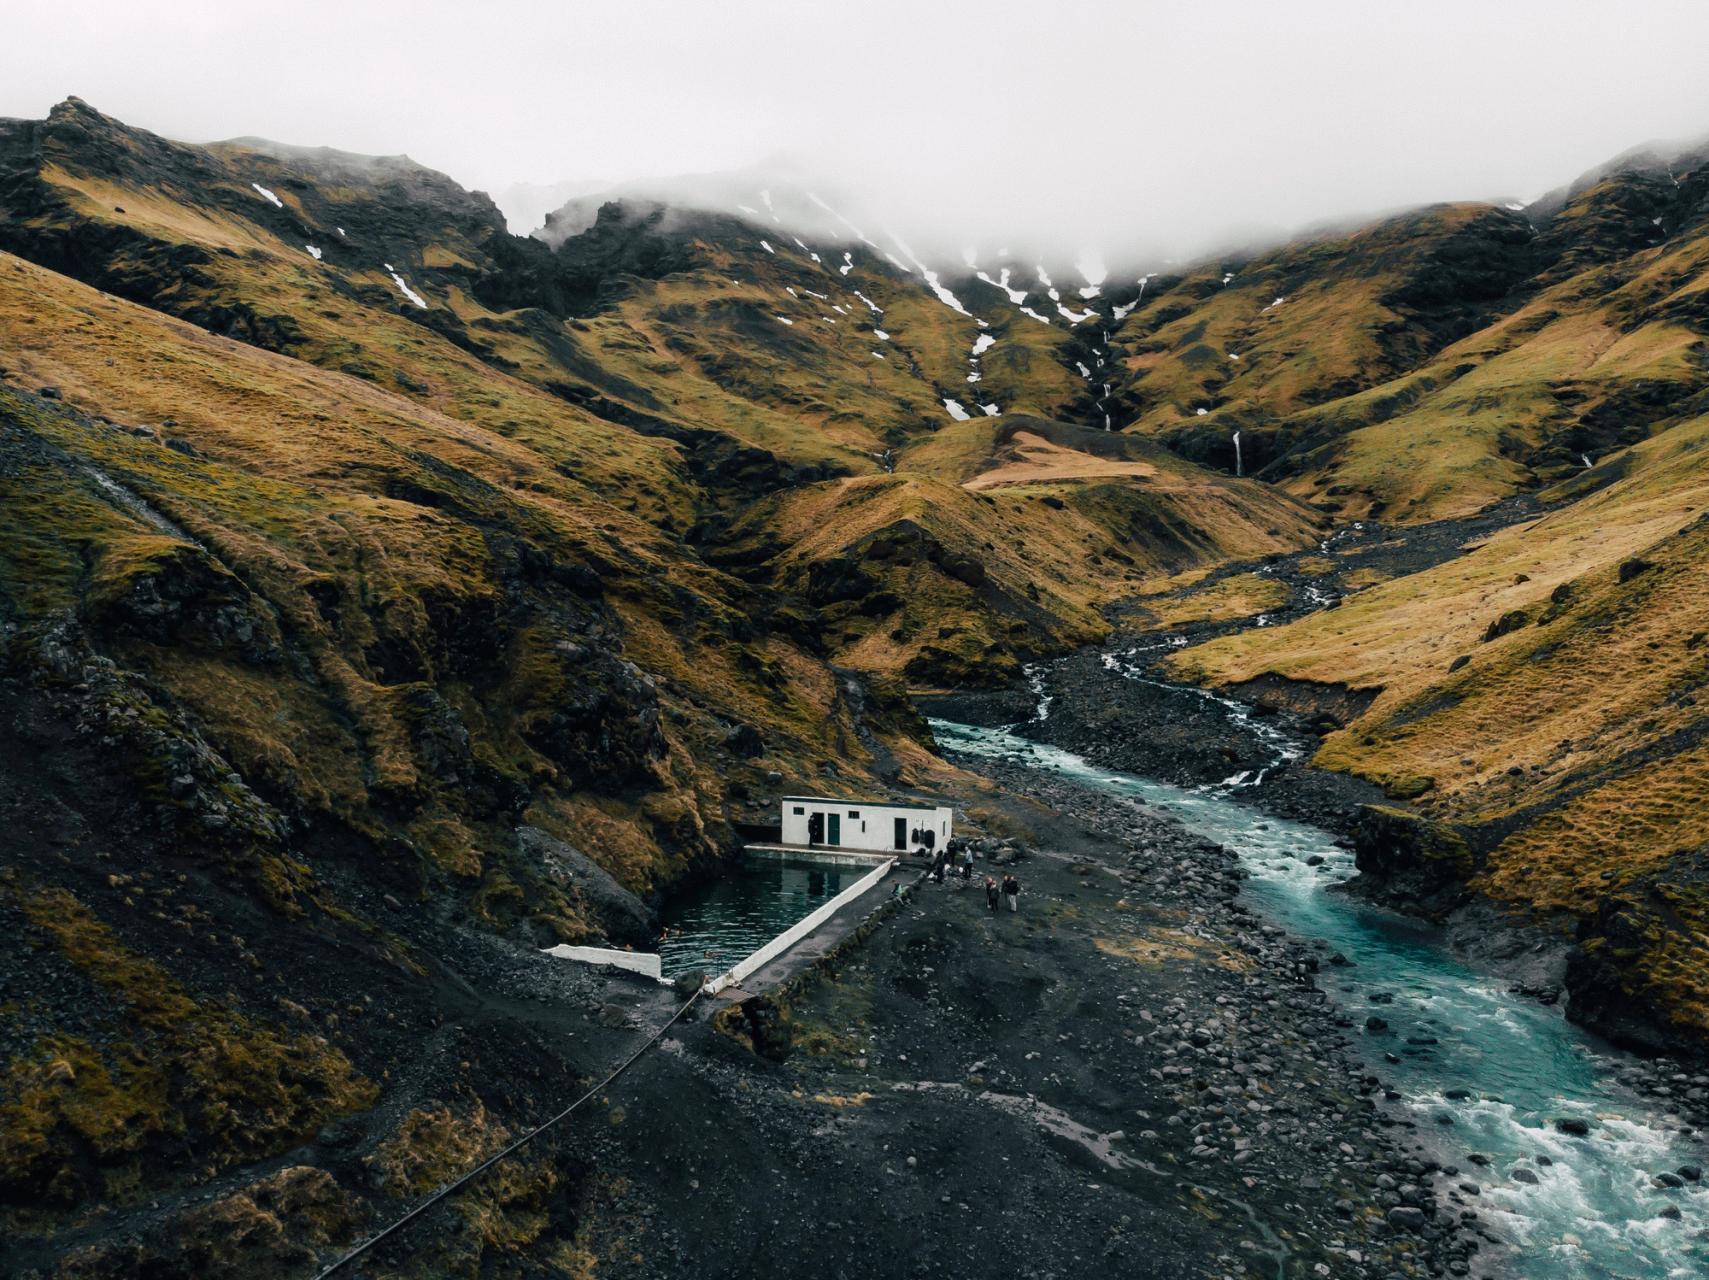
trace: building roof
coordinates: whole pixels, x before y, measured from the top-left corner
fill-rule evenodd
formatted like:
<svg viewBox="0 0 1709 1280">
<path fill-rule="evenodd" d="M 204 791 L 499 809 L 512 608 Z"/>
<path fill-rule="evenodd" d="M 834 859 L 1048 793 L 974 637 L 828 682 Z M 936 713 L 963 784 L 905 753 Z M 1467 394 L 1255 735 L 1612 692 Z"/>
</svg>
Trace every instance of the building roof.
<svg viewBox="0 0 1709 1280">
<path fill-rule="evenodd" d="M 923 804 L 901 804 L 883 800 L 866 800 L 817 796 L 804 796 L 790 795 L 781 798 L 781 802 L 806 802 L 858 807 L 862 806 L 930 811 L 948 806 L 935 806 Z"/>
</svg>

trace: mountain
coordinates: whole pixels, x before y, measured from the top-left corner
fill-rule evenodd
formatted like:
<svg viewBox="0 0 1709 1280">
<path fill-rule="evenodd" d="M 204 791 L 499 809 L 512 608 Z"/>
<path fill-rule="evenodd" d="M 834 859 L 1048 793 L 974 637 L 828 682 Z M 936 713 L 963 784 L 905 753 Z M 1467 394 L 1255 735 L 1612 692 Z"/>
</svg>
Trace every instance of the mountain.
<svg viewBox="0 0 1709 1280">
<path fill-rule="evenodd" d="M 1114 410 L 1124 429 L 1155 436 L 1192 458 L 1227 466 L 1238 430 L 1250 471 L 1345 518 L 1375 517 L 1407 523 L 1466 514 L 1510 494 L 1537 491 L 1667 426 L 1691 420 L 1709 406 L 1701 352 L 1704 199 L 1709 192 L 1709 149 L 1699 147 L 1664 163 L 1637 158 L 1530 206 L 1447 205 L 1412 211 L 1359 230 L 1291 243 L 1255 257 L 1208 263 L 1178 278 L 1158 280 L 1110 341 L 1127 373 Z"/>
<path fill-rule="evenodd" d="M 492 200 L 412 161 L 244 139 L 193 147 L 134 129 L 70 98 L 41 121 L 0 121 L 0 715 L 0 817 L 10 838 L 0 891 L 0 1200 L 34 1267 L 86 1246 L 74 1275 L 213 1273 L 202 1249 L 235 1229 L 187 1208 L 212 1187 L 300 1271 L 311 1244 L 348 1236 L 352 1189 L 398 1205 L 556 1106 L 590 1017 L 496 992 L 554 941 L 647 942 L 658 894 L 711 872 L 792 786 L 900 797 L 960 787 L 909 695 L 1022 684 L 1028 663 L 1103 640 L 1135 599 L 1161 617 L 1197 582 L 1303 556 L 1338 590 L 1299 620 L 1267 626 L 1263 593 L 1224 595 L 1223 634 L 1171 658 L 1175 675 L 1327 719 L 1315 763 L 1385 787 L 1360 858 L 1375 893 L 1438 914 L 1478 901 L 1576 937 L 1574 1007 L 1626 1039 L 1680 1049 L 1706 1042 L 1703 733 L 1709 174 L 1703 151 L 1634 155 L 1527 208 L 1444 204 L 1166 273 L 1083 279 L 1068 265 L 999 256 L 936 264 L 799 187 L 729 188 L 698 202 L 640 188 L 573 199 L 519 237 Z M 1417 573 L 1342 581 L 1333 534 L 1346 524 L 1452 522 L 1519 495 L 1534 514 Z M 447 1271 L 575 1240 L 551 1166 L 527 1165 L 470 1224 Z M 127 1254 L 92 1238 L 111 1223 L 140 1223 L 148 1243 Z M 161 1230 L 156 1198 L 195 1228 Z"/>
<path fill-rule="evenodd" d="M 610 204 L 558 247 L 511 235 L 492 201 L 412 162 L 246 139 L 189 147 L 126 126 L 72 98 L 41 121 L 0 122 L 0 639 L 0 707 L 9 737 L 0 790 L 11 845 L 0 881 L 7 1019 L 0 1190 L 40 1235 L 91 1202 L 189 1186 L 272 1157 L 377 1100 L 406 1129 L 455 1089 L 422 1038 L 470 1016 L 467 979 L 506 947 L 650 937 L 649 897 L 737 848 L 736 825 L 771 819 L 781 780 L 902 793 L 945 774 L 903 684 L 1003 683 L 1028 659 L 1102 636 L 1101 607 L 1137 577 L 1310 544 L 1319 515 L 1255 482 L 1209 472 L 1154 445 L 1063 420 L 1089 398 L 1071 326 L 1030 319 L 993 288 L 978 316 L 860 240 L 818 245 L 721 214 Z M 449 1061 L 516 1083 L 507 1125 L 554 1095 L 536 1064 L 565 1062 L 528 1019 L 486 1013 L 490 1033 Z"/>
</svg>

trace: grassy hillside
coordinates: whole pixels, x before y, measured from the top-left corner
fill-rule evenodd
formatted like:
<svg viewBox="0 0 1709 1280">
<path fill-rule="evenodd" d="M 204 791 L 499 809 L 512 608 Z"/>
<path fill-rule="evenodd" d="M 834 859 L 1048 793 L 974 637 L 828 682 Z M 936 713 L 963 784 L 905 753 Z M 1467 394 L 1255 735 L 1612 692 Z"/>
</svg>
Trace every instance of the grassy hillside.
<svg viewBox="0 0 1709 1280">
<path fill-rule="evenodd" d="M 1308 238 L 1255 257 L 1206 264 L 1186 275 L 1151 282 L 1140 305 L 1112 336 L 1112 348 L 1127 375 L 1116 400 L 1117 426 L 1165 440 L 1189 456 L 1232 469 L 1237 430 L 1248 469 L 1343 517 L 1417 522 L 1468 514 L 1501 497 L 1544 488 L 1616 449 L 1703 412 L 1709 390 L 1702 353 L 1709 232 L 1701 212 L 1709 175 L 1703 156 L 1685 156 L 1666 168 L 1620 168 L 1526 210 L 1455 204 L 1411 212 L 1359 230 Z"/>
<path fill-rule="evenodd" d="M 1709 989 L 1703 982 L 1706 890 L 1702 856 L 1709 837 L 1699 798 L 1709 785 L 1704 744 L 1709 725 L 1700 695 L 1709 679 L 1709 418 L 1699 417 L 1609 458 L 1600 467 L 1545 495 L 1564 503 L 1431 570 L 1376 585 L 1291 625 L 1228 637 L 1182 652 L 1172 664 L 1183 677 L 1228 685 L 1267 676 L 1378 692 L 1366 712 L 1324 740 L 1315 763 L 1373 779 L 1427 816 L 1468 830 L 1477 853 L 1473 889 L 1522 910 L 1561 916 L 1585 934 L 1590 958 L 1607 963 L 1585 995 L 1615 1021 L 1622 999 L 1674 1026 L 1682 1039 L 1709 1035 Z"/>
</svg>

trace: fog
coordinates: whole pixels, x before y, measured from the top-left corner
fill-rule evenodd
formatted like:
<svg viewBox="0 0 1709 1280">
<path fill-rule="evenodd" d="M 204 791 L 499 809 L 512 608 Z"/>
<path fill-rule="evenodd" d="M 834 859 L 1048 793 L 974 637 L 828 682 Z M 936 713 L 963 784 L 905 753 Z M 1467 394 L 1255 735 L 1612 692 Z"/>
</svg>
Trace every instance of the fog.
<svg viewBox="0 0 1709 1280">
<path fill-rule="evenodd" d="M 773 183 L 813 191 L 852 222 L 892 227 L 922 254 L 945 261 L 966 249 L 1047 253 L 1060 262 L 1090 248 L 1112 262 L 1182 257 L 1328 220 L 1447 199 L 1529 199 L 1644 141 L 1709 133 L 1709 5 L 1672 0 L 1434 0 L 1426 5 L 1343 0 L 914 3 L 564 2 L 298 4 L 288 7 L 89 0 L 73 8 L 10 4 L 0 51 L 0 115 L 39 116 L 69 93 L 129 122 L 187 141 L 251 135 L 375 154 L 403 153 L 499 198 L 516 223 L 532 225 L 557 196 L 609 182 L 645 191 L 682 174 L 732 174 L 706 185 L 726 192 Z"/>
</svg>

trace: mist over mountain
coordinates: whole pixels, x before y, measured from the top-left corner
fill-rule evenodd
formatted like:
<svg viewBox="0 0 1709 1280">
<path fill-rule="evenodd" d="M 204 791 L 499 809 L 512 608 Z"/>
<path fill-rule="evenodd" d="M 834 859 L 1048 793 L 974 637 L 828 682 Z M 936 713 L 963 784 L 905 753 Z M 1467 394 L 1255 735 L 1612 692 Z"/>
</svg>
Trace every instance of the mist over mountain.
<svg viewBox="0 0 1709 1280">
<path fill-rule="evenodd" d="M 0 19 L 0 1280 L 544 1280 L 1135 1275 L 1204 1280 L 1577 1280 L 1709 1274 L 1709 143 L 1702 4 L 1021 3 L 305 5 L 96 4 Z"/>
<path fill-rule="evenodd" d="M 1489 6 L 1458 0 L 1425 8 L 1308 0 L 1282 7 L 1242 0 L 1187 6 L 1093 2 L 1054 22 L 1015 0 L 918 6 L 877 0 L 861 22 L 749 0 L 712 9 L 673 3 L 632 12 L 520 0 L 505 6 L 504 38 L 478 39 L 433 11 L 401 24 L 389 6 L 307 5 L 293 24 L 233 10 L 211 25 L 169 7 L 94 3 L 80 40 L 65 41 L 47 10 L 18 15 L 0 88 L 0 115 L 38 116 L 71 91 L 163 135 L 198 141 L 239 134 L 316 142 L 363 154 L 404 154 L 489 193 L 607 174 L 613 186 L 689 174 L 768 170 L 780 155 L 852 219 L 887 220 L 924 255 L 951 262 L 967 244 L 1066 261 L 1089 246 L 1119 257 L 1181 261 L 1305 228 L 1443 200 L 1528 201 L 1643 139 L 1694 135 L 1709 105 L 1695 66 L 1709 35 L 1703 7 L 1671 0 L 1633 4 L 1619 39 L 1593 0 Z M 269 52 L 265 73 L 223 53 L 225 43 Z"/>
</svg>

